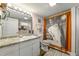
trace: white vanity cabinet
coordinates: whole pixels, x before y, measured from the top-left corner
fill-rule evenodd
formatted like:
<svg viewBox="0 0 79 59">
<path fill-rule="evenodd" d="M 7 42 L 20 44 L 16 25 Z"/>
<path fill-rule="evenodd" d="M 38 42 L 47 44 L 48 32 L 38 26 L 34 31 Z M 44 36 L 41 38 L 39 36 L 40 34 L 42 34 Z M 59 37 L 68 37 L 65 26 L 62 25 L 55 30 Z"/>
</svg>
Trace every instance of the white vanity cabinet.
<svg viewBox="0 0 79 59">
<path fill-rule="evenodd" d="M 0 47 L 0 56 L 36 56 L 40 55 L 40 41 L 41 39 L 37 37 L 38 38 L 34 38 L 26 40 L 25 39 L 26 39 L 28 38 L 22 39 L 26 41 L 24 41 L 16 44 L 10 45 L 8 46 Z"/>
<path fill-rule="evenodd" d="M 13 45 L 12 45 L 0 48 L 0 56 L 19 56 L 19 45 L 17 44 Z"/>
<path fill-rule="evenodd" d="M 33 39 L 25 42 L 20 43 L 20 56 L 36 56 L 40 55 L 40 39 L 38 37 L 37 39 Z"/>
</svg>

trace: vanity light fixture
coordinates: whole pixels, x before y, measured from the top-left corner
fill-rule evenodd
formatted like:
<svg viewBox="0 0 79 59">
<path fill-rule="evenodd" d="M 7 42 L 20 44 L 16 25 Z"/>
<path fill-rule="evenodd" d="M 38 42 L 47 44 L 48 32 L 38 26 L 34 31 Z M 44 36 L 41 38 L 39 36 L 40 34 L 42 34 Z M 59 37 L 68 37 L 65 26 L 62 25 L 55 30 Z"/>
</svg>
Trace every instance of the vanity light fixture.
<svg viewBox="0 0 79 59">
<path fill-rule="evenodd" d="M 56 3 L 49 3 L 49 7 L 50 5 L 52 7 L 56 5 Z"/>
</svg>

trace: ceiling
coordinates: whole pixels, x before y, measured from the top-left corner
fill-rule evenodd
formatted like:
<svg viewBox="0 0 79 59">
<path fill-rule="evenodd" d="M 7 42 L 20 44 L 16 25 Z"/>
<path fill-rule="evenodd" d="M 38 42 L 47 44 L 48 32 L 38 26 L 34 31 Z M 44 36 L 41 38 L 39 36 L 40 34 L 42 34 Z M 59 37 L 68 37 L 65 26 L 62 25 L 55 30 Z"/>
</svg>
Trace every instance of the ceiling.
<svg viewBox="0 0 79 59">
<path fill-rule="evenodd" d="M 55 6 L 51 7 L 50 7 L 48 3 L 25 3 L 23 4 L 27 9 L 31 10 L 31 12 L 35 13 L 41 16 L 48 16 L 56 13 L 59 12 L 69 9 L 75 6 L 79 6 L 79 4 L 77 3 L 57 3 Z"/>
</svg>

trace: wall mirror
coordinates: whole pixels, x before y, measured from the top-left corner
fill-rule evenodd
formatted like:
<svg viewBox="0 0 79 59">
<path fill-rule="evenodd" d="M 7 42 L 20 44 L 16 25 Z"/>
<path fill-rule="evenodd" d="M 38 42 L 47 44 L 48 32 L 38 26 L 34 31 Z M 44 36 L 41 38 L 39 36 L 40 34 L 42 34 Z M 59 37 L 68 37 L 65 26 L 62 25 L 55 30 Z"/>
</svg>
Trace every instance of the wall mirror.
<svg viewBox="0 0 79 59">
<path fill-rule="evenodd" d="M 50 44 L 50 47 L 58 49 L 65 52 L 68 51 L 70 52 L 71 50 L 71 11 L 69 10 L 64 12 L 63 12 L 50 16 L 49 15 L 49 20 L 46 20 L 46 32 L 47 32 L 49 36 L 45 36 L 47 41 L 48 40 L 49 40 L 51 36 L 52 40 Z M 47 34 L 46 33 L 46 35 L 47 35 Z M 48 39 L 48 37 L 49 37 L 49 38 Z"/>
<path fill-rule="evenodd" d="M 23 33 L 26 33 L 26 35 L 28 34 L 28 35 L 33 33 L 31 33 L 32 32 L 32 18 L 30 14 L 28 14 L 27 12 L 21 11 L 19 9 L 16 9 L 12 7 L 7 7 L 6 10 L 4 11 L 4 14 L 0 16 L 3 16 L 2 19 L 0 19 L 1 23 L 0 23 L 0 38 L 6 38 L 6 37 L 15 37 L 21 34 L 21 35 L 24 35 Z M 6 16 L 6 17 L 5 16 Z M 3 20 L 4 20 L 4 21 Z M 3 21 L 3 22 L 2 22 Z"/>
<path fill-rule="evenodd" d="M 32 19 L 30 18 L 27 20 L 19 20 L 19 29 L 18 27 L 19 31 L 19 35 L 28 36 L 32 34 Z"/>
</svg>

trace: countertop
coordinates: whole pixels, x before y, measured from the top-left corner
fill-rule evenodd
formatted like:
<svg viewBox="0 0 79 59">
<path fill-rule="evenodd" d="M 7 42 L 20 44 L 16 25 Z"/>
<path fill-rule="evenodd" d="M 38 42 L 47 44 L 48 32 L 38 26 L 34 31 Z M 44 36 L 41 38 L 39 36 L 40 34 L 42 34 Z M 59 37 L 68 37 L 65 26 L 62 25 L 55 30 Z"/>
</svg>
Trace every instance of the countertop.
<svg viewBox="0 0 79 59">
<path fill-rule="evenodd" d="M 41 36 L 29 35 L 31 36 L 26 36 L 20 37 L 16 36 L 18 37 L 9 38 L 1 39 L 0 42 L 0 48 L 6 46 L 11 45 L 25 41 L 32 40 L 40 37 Z"/>
</svg>

